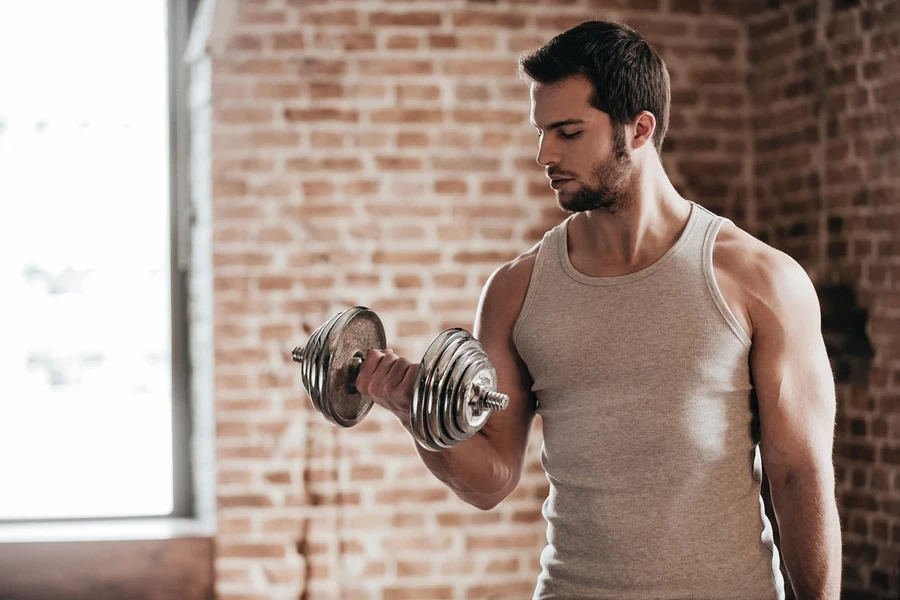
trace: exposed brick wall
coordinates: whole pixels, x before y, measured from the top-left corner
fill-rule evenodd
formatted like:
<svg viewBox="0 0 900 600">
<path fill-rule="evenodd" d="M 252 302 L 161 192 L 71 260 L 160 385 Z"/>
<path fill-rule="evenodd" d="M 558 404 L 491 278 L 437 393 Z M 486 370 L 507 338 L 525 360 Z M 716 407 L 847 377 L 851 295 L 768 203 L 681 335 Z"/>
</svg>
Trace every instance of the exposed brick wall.
<svg viewBox="0 0 900 600">
<path fill-rule="evenodd" d="M 563 217 L 535 159 L 538 139 L 528 122 L 528 87 L 515 76 L 518 56 L 589 16 L 625 21 L 642 31 L 666 59 L 673 79 L 673 110 L 663 163 L 681 193 L 747 226 L 752 169 L 746 37 L 732 4 L 658 0 L 594 2 L 334 1 L 244 0 L 226 51 L 212 60 L 212 205 L 218 489 L 217 588 L 220 598 L 526 598 L 534 587 L 545 528 L 539 511 L 549 488 L 539 462 L 542 427 L 538 418 L 524 477 L 515 493 L 492 512 L 481 512 L 463 503 L 437 481 L 419 461 L 409 436 L 377 406 L 362 424 L 348 431 L 334 428 L 312 410 L 289 352 L 332 314 L 359 303 L 374 308 L 384 320 L 390 347 L 416 361 L 439 331 L 456 325 L 471 330 L 478 297 L 486 278 L 500 264 L 527 249 Z"/>
<path fill-rule="evenodd" d="M 746 15 L 749 44 L 755 163 L 756 236 L 794 256 L 808 269 L 819 289 L 830 328 L 843 330 L 827 337 L 835 341 L 830 351 L 837 377 L 838 412 L 836 450 L 839 502 L 844 535 L 844 587 L 847 597 L 896 598 L 900 595 L 900 354 L 900 212 L 900 3 L 889 1 L 772 1 L 753 4 L 761 10 Z M 847 347 L 854 338 L 856 349 L 864 347 L 867 337 L 874 356 Z"/>
</svg>

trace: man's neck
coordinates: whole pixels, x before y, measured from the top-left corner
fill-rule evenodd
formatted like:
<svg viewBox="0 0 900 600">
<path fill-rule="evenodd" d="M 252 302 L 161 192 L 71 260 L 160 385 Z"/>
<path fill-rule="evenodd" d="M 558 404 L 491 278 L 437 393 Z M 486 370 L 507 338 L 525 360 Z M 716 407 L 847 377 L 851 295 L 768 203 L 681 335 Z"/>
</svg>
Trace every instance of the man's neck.
<svg viewBox="0 0 900 600">
<path fill-rule="evenodd" d="M 666 178 L 663 186 L 646 186 L 637 197 L 619 212 L 590 211 L 577 215 L 570 224 L 568 243 L 570 256 L 578 256 L 592 264 L 602 264 L 604 269 L 621 270 L 633 272 L 653 263 L 674 245 L 686 226 L 691 210 L 691 203 L 677 193 Z"/>
</svg>

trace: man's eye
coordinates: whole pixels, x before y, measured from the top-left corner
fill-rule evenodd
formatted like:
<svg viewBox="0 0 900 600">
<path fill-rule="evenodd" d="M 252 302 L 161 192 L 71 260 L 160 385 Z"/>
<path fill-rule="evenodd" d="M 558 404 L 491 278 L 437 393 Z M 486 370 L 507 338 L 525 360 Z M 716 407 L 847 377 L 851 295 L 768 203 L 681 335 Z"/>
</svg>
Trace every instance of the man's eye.
<svg viewBox="0 0 900 600">
<path fill-rule="evenodd" d="M 566 139 L 573 139 L 578 137 L 582 132 L 576 132 L 569 134 L 563 133 L 565 132 L 560 131 L 559 133 L 561 137 L 565 138 Z M 542 136 L 542 132 L 537 130 L 536 135 L 536 136 L 540 138 Z"/>
</svg>

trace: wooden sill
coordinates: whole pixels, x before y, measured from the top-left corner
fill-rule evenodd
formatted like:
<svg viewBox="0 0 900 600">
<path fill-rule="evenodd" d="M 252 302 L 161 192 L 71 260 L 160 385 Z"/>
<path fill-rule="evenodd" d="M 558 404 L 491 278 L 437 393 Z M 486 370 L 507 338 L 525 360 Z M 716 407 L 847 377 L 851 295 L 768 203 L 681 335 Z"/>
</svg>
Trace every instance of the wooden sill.
<svg viewBox="0 0 900 600">
<path fill-rule="evenodd" d="M 213 562 L 214 542 L 211 528 L 207 525 L 185 519 L 160 519 L 156 520 L 66 523 L 0 524 L 0 600 L 92 600 L 147 599 L 212 600 L 214 596 Z"/>
</svg>

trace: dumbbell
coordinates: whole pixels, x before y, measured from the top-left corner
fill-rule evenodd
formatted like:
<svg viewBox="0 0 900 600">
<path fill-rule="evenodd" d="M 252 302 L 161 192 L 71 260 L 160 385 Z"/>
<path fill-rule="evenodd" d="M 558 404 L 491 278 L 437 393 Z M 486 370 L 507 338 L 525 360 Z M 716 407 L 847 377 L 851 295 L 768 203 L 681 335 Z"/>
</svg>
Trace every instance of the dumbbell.
<svg viewBox="0 0 900 600">
<path fill-rule="evenodd" d="M 484 425 L 493 410 L 505 410 L 510 397 L 497 391 L 497 374 L 482 345 L 466 329 L 450 328 L 437 335 L 427 349 L 418 367 L 410 413 L 410 422 L 414 438 L 421 447 L 435 452 L 456 446 L 478 432 Z M 291 359 L 302 366 L 301 379 L 315 409 L 335 426 L 348 428 L 355 425 L 366 417 L 374 403 L 356 390 L 355 382 L 368 351 L 386 348 L 386 337 L 382 321 L 370 308 L 356 306 L 336 314 L 313 332 L 305 347 L 294 347 Z"/>
</svg>

